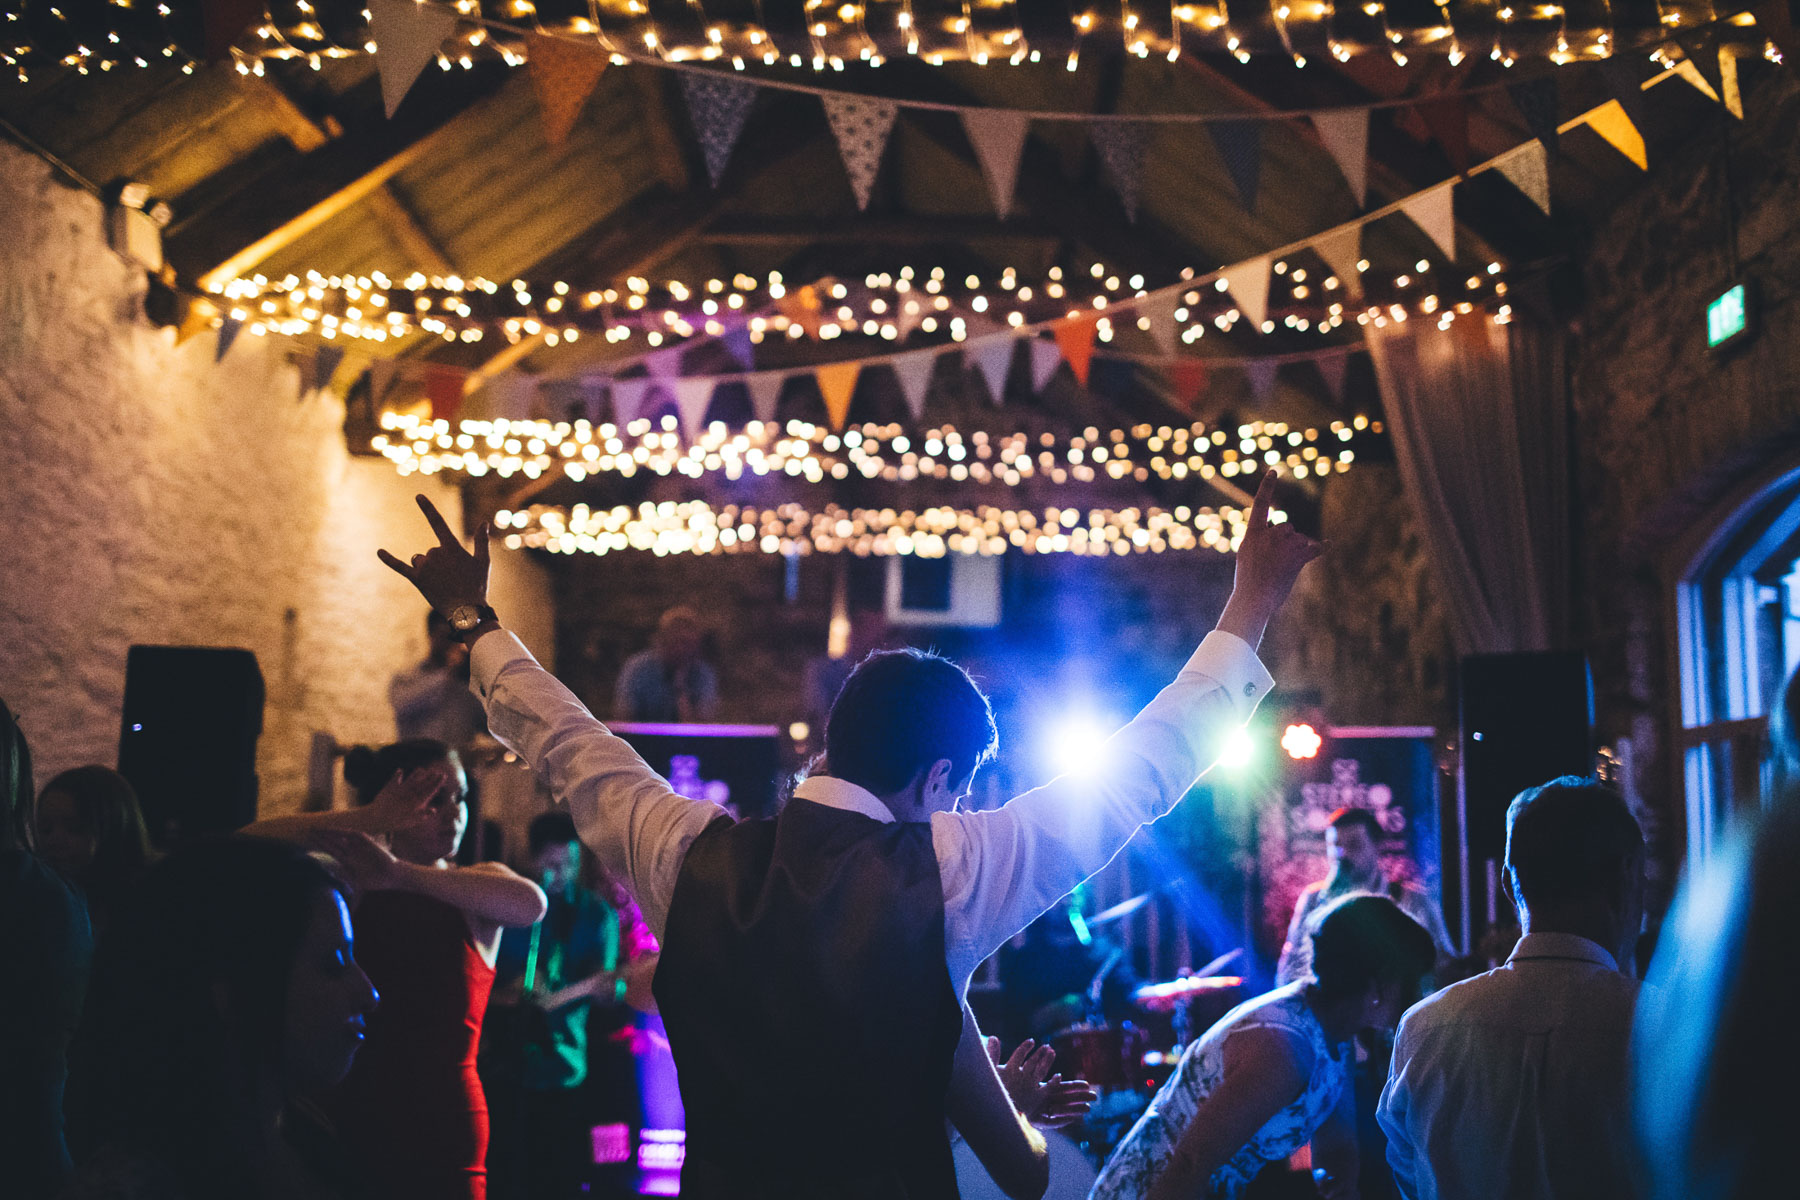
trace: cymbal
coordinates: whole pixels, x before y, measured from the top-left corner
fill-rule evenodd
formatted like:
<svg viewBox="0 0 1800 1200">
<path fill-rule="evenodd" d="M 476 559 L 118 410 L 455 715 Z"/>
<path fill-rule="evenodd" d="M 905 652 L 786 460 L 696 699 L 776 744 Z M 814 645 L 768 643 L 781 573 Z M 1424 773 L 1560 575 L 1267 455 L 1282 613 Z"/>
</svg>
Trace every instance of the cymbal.
<svg viewBox="0 0 1800 1200">
<path fill-rule="evenodd" d="M 1093 916 L 1086 919 L 1086 924 L 1090 927 L 1099 926 L 1129 916 L 1148 903 L 1155 892 L 1147 892 L 1110 907 Z"/>
</svg>

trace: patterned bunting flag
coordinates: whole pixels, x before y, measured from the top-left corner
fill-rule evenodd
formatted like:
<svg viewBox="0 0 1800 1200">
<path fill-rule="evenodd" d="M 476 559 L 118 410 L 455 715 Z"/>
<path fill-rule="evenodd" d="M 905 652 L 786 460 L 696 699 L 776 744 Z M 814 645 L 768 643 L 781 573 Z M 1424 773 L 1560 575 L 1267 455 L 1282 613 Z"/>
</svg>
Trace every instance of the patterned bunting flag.
<svg viewBox="0 0 1800 1200">
<path fill-rule="evenodd" d="M 387 117 L 391 118 L 425 66 L 433 60 L 443 42 L 453 30 L 458 19 L 456 10 L 444 5 L 418 3 L 414 0 L 367 0 L 370 30 L 376 46 L 375 55 Z"/>
<path fill-rule="evenodd" d="M 923 350 L 897 356 L 888 361 L 896 376 L 909 411 L 915 419 L 921 418 L 935 367 L 937 352 L 933 350 Z"/>
<path fill-rule="evenodd" d="M 755 84 L 724 76 L 692 71 L 680 72 L 680 80 L 694 129 L 699 140 L 712 185 L 718 186 L 757 93 Z"/>
<path fill-rule="evenodd" d="M 1015 339 L 1010 337 L 995 337 L 978 344 L 971 355 L 974 367 L 983 378 L 995 405 L 1003 405 L 1006 380 L 1013 360 Z"/>
<path fill-rule="evenodd" d="M 1642 170 L 1647 170 L 1647 149 L 1641 133 L 1618 100 L 1613 100 L 1586 115 L 1586 123 Z"/>
<path fill-rule="evenodd" d="M 1251 120 L 1208 122 L 1207 128 L 1238 191 L 1242 205 L 1248 211 L 1254 210 L 1259 185 L 1262 131 L 1260 122 Z"/>
<path fill-rule="evenodd" d="M 897 103 L 886 99 L 841 93 L 828 92 L 821 95 L 821 102 L 837 142 L 859 209 L 866 209 L 888 139 L 899 109 Z"/>
<path fill-rule="evenodd" d="M 1061 352 L 1056 343 L 1039 338 L 1032 338 L 1028 344 L 1029 348 L 1031 380 L 1034 394 L 1041 394 L 1063 361 Z"/>
<path fill-rule="evenodd" d="M 1534 140 L 1522 145 L 1495 160 L 1495 165 L 1502 175 L 1529 198 L 1547 215 L 1551 212 L 1551 198 L 1548 171 L 1548 156 L 1541 142 Z"/>
<path fill-rule="evenodd" d="M 1118 195 L 1129 222 L 1137 219 L 1142 175 L 1151 128 L 1147 123 L 1128 121 L 1096 121 L 1089 124 L 1090 136 L 1106 174 Z"/>
<path fill-rule="evenodd" d="M 1520 112 L 1533 136 L 1540 141 L 1548 152 L 1553 154 L 1558 150 L 1560 117 L 1558 85 L 1554 74 L 1546 74 L 1540 78 L 1508 86 L 1507 92 Z"/>
<path fill-rule="evenodd" d="M 1444 183 L 1407 199 L 1402 204 L 1402 211 L 1430 237 L 1448 259 L 1455 260 L 1454 184 Z"/>
<path fill-rule="evenodd" d="M 703 426 L 705 417 L 713 396 L 714 381 L 707 377 L 681 378 L 674 383 L 675 400 L 683 435 L 691 441 L 697 437 Z"/>
<path fill-rule="evenodd" d="M 814 368 L 814 374 L 827 410 L 831 426 L 834 431 L 842 431 L 845 426 L 850 405 L 861 367 L 861 362 L 853 360 L 846 362 L 827 364 Z"/>
<path fill-rule="evenodd" d="M 1087 387 L 1093 348 L 1093 339 L 1098 323 L 1098 314 L 1085 313 L 1057 323 L 1054 330 L 1055 340 L 1064 361 L 1068 363 L 1079 383 Z"/>
<path fill-rule="evenodd" d="M 1221 273 L 1227 284 L 1227 290 L 1240 309 L 1250 321 L 1253 329 L 1259 329 L 1266 319 L 1267 301 L 1270 285 L 1271 255 L 1264 255 L 1224 268 Z"/>
<path fill-rule="evenodd" d="M 1024 113 L 991 109 L 964 109 L 960 114 L 965 132 L 975 151 L 990 190 L 996 211 L 1003 220 L 1010 215 L 1018 171 L 1029 121 Z"/>
<path fill-rule="evenodd" d="M 750 396 L 753 413 L 757 420 L 764 422 L 775 421 L 781 394 L 788 377 L 779 372 L 766 372 L 748 375 L 745 380 Z"/>
<path fill-rule="evenodd" d="M 563 146 L 584 104 L 595 88 L 610 59 L 597 44 L 531 33 L 527 35 L 528 67 L 547 143 L 555 149 Z"/>
<path fill-rule="evenodd" d="M 1364 108 L 1315 111 L 1309 114 L 1324 146 L 1338 166 L 1350 188 L 1359 208 L 1364 206 L 1366 199 L 1369 110 Z"/>
</svg>

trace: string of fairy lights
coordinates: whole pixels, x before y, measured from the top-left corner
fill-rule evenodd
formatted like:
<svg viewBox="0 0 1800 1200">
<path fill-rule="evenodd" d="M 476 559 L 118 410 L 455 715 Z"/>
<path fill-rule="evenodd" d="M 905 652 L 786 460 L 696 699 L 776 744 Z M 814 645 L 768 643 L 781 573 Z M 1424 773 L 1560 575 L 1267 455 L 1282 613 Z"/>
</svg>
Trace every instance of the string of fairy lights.
<svg viewBox="0 0 1800 1200">
<path fill-rule="evenodd" d="M 738 479 L 784 477 L 815 483 L 855 478 L 897 483 L 931 480 L 1016 486 L 1038 478 L 1054 484 L 1122 481 L 1231 479 L 1279 465 L 1298 480 L 1349 471 L 1358 437 L 1383 435 L 1383 422 L 1361 415 L 1320 428 L 1259 421 L 1210 430 L 1203 421 L 1174 426 L 1142 424 L 1104 431 L 1091 426 L 1077 433 L 1000 434 L 941 425 L 918 433 L 897 424 L 866 423 L 838 431 L 803 421 L 752 421 L 735 430 L 718 421 L 684 439 L 676 417 L 636 418 L 621 425 L 577 421 L 445 419 L 387 410 L 368 444 L 404 474 L 540 478 L 557 470 L 575 482 L 600 475 Z"/>
<path fill-rule="evenodd" d="M 608 508 L 538 506 L 497 512 L 494 523 L 509 549 L 539 549 L 555 554 L 604 554 L 632 549 L 662 555 L 755 553 L 793 555 L 849 553 L 861 556 L 913 555 L 935 559 L 950 554 L 993 556 L 1015 550 L 1028 554 L 1066 553 L 1095 557 L 1210 549 L 1222 553 L 1237 549 L 1247 517 L 1243 508 L 1047 508 L 1042 511 L 1000 508 L 846 509 L 832 504 L 816 511 L 796 502 L 764 508 L 670 501 Z M 1285 520 L 1286 513 L 1272 512 L 1271 520 Z"/>
<path fill-rule="evenodd" d="M 253 335 L 276 334 L 383 343 L 421 334 L 467 344 L 495 336 L 512 343 L 540 335 L 552 346 L 594 335 L 614 344 L 640 339 L 650 350 L 743 327 L 754 345 L 771 338 L 831 340 L 856 335 L 877 341 L 904 342 L 914 331 L 959 343 L 990 329 L 1018 330 L 1097 312 L 1096 337 L 1106 344 L 1126 325 L 1149 331 L 1156 318 L 1140 310 L 1152 299 L 1143 274 L 1123 276 L 1097 261 L 1084 271 L 1051 267 L 1043 278 L 1030 282 L 1009 266 L 993 279 L 908 266 L 854 280 L 827 279 L 792 287 L 778 271 L 689 282 L 631 277 L 620 287 L 582 289 L 562 280 L 539 283 L 417 274 L 398 279 L 379 273 L 350 277 L 311 271 L 273 279 L 259 274 L 217 285 L 216 318 L 245 324 Z M 1352 319 L 1366 324 L 1396 313 L 1471 312 L 1503 305 L 1510 288 L 1497 262 L 1473 271 L 1421 258 L 1410 270 L 1382 274 L 1361 258 L 1353 288 L 1330 272 L 1282 260 L 1273 263 L 1268 308 L 1259 330 L 1330 333 Z M 1195 285 L 1176 296 L 1169 317 L 1184 345 L 1196 343 L 1210 327 L 1229 333 L 1245 318 L 1222 276 L 1201 278 L 1188 268 L 1182 277 Z"/>
<path fill-rule="evenodd" d="M 1658 0 L 1653 17 L 1603 3 L 1577 29 L 1564 3 L 1511 0 L 1438 0 L 1423 11 L 1391 12 L 1387 0 L 1365 0 L 1340 7 L 1332 0 L 1275 0 L 1235 21 L 1227 2 L 1121 0 L 1116 4 L 1031 5 L 1025 0 L 812 0 L 776 11 L 755 5 L 756 21 L 712 16 L 700 0 L 431 0 L 458 18 L 458 27 L 436 56 L 443 71 L 496 59 L 514 67 L 528 61 L 528 37 L 548 35 L 593 42 L 619 62 L 807 68 L 840 73 L 853 64 L 880 67 L 893 55 L 933 64 L 1017 65 L 1059 61 L 1074 72 L 1086 51 L 1108 46 L 1140 58 L 1220 54 L 1247 64 L 1256 54 L 1280 55 L 1302 69 L 1313 55 L 1347 61 L 1357 53 L 1380 53 L 1405 66 L 1409 53 L 1443 54 L 1453 66 L 1481 51 L 1507 68 L 1528 56 L 1557 64 L 1604 59 L 1635 45 L 1646 52 L 1675 34 L 1711 27 L 1745 51 L 1780 61 L 1780 52 L 1745 12 L 1720 13 L 1701 0 Z M 140 0 L 6 0 L 0 8 L 0 60 L 25 81 L 35 65 L 86 73 L 176 61 L 190 74 L 198 63 L 203 24 L 198 12 Z M 271 0 L 230 52 L 240 71 L 261 75 L 267 62 L 298 61 L 321 71 L 326 62 L 375 52 L 366 0 Z"/>
</svg>

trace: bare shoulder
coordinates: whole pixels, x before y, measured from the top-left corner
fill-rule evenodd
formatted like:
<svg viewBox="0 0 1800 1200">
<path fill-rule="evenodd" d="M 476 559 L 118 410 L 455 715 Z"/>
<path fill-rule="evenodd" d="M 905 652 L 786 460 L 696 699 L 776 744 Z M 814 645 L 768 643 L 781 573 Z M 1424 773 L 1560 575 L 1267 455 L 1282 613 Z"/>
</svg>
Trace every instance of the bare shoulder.
<svg viewBox="0 0 1800 1200">
<path fill-rule="evenodd" d="M 1298 1032 L 1267 1025 L 1255 1025 L 1228 1033 L 1223 1049 L 1224 1068 L 1227 1075 L 1245 1072 L 1269 1075 L 1271 1083 L 1290 1084 L 1295 1088 L 1303 1087 L 1311 1074 L 1313 1063 L 1313 1050 Z"/>
</svg>

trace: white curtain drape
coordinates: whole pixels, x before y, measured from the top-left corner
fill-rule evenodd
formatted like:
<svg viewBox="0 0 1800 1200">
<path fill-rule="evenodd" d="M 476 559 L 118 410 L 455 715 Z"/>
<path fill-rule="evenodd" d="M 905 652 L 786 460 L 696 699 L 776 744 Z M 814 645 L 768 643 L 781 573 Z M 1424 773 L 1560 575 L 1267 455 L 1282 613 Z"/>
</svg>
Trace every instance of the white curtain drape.
<svg viewBox="0 0 1800 1200">
<path fill-rule="evenodd" d="M 1461 655 L 1562 649 L 1568 635 L 1569 537 L 1567 418 L 1561 333 L 1516 320 L 1504 326 L 1477 316 L 1455 320 L 1447 329 L 1419 317 L 1366 331 L 1403 485 L 1421 520 L 1431 561 L 1445 592 L 1455 642 Z"/>
</svg>

